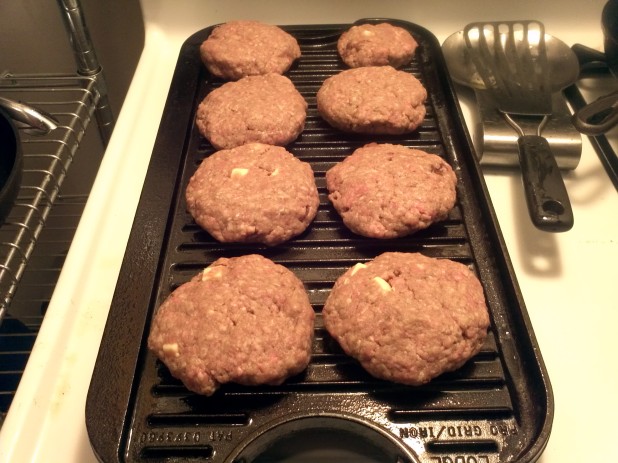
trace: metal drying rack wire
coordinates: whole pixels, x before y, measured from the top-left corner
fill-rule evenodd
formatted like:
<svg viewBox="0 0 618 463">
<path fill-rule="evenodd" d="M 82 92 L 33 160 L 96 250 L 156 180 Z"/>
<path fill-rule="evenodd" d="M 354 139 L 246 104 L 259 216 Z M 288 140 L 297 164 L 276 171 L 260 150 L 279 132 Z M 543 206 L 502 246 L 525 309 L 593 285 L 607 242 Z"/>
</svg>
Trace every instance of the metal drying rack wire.
<svg viewBox="0 0 618 463">
<path fill-rule="evenodd" d="M 35 245 L 85 132 L 94 113 L 99 97 L 95 88 L 96 82 L 92 77 L 70 76 L 9 76 L 0 78 L 0 91 L 9 98 L 26 101 L 52 114 L 60 123 L 58 127 L 47 135 L 31 135 L 20 129 L 20 136 L 23 153 L 23 167 L 22 180 L 18 196 L 5 222 L 0 228 L 0 319 L 10 304 Z"/>
<path fill-rule="evenodd" d="M 48 112 L 59 120 L 60 126 L 45 136 L 31 135 L 20 129 L 20 138 L 24 157 L 23 176 L 18 196 L 9 215 L 0 228 L 0 323 L 14 296 L 23 273 L 70 166 L 93 116 L 95 116 L 103 144 L 107 146 L 114 124 L 114 117 L 108 103 L 107 90 L 102 68 L 96 56 L 79 0 L 59 0 L 59 4 L 75 59 L 77 68 L 76 75 L 39 74 L 35 75 L 14 75 L 5 71 L 0 76 L 0 92 L 8 98 L 23 101 Z"/>
</svg>

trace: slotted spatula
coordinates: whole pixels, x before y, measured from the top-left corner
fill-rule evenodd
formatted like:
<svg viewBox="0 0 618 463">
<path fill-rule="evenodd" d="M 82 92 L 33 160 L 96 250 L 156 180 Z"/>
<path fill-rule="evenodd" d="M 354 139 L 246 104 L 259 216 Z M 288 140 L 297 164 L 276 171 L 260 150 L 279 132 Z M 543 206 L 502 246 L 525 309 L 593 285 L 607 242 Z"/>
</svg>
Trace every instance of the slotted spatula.
<svg viewBox="0 0 618 463">
<path fill-rule="evenodd" d="M 573 227 L 574 220 L 571 205 L 563 180 L 548 142 L 541 134 L 552 112 L 550 77 L 550 68 L 545 47 L 545 34 L 543 24 L 537 21 L 474 22 L 465 27 L 464 34 L 467 49 L 489 95 L 506 120 L 518 134 L 518 150 L 526 199 L 533 224 L 541 230 L 556 232 L 566 231 Z M 538 119 L 538 127 L 535 134 L 526 134 L 517 122 L 518 118 Z"/>
</svg>

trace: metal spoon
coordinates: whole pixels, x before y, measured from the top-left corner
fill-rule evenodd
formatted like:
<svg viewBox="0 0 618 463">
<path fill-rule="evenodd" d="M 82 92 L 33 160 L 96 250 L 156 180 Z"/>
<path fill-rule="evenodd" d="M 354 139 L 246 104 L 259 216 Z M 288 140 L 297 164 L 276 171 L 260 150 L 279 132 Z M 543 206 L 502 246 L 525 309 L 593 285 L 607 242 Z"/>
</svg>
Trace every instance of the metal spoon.
<svg viewBox="0 0 618 463">
<path fill-rule="evenodd" d="M 0 97 L 0 105 L 6 112 L 9 117 L 30 127 L 24 131 L 28 133 L 44 135 L 57 128 L 59 122 L 50 114 L 42 110 L 23 103 L 2 97 Z"/>
</svg>

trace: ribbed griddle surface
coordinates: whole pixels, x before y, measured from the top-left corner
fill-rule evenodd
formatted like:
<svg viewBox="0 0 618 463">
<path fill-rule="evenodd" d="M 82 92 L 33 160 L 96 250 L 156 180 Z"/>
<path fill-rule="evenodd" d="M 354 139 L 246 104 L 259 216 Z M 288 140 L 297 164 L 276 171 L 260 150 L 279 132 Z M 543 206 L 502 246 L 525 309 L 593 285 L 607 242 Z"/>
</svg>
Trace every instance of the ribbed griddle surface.
<svg viewBox="0 0 618 463">
<path fill-rule="evenodd" d="M 549 436 L 553 406 L 550 387 L 494 217 L 474 153 L 467 136 L 437 40 L 427 30 L 407 22 L 390 21 L 408 29 L 420 44 L 413 62 L 403 70 L 414 74 L 428 88 L 427 116 L 419 130 L 404 136 L 352 136 L 333 129 L 318 116 L 315 96 L 324 79 L 344 69 L 335 49 L 340 32 L 351 25 L 287 27 L 300 42 L 303 56 L 287 74 L 310 105 L 305 130 L 287 149 L 313 166 L 321 199 L 318 215 L 305 234 L 273 248 L 256 245 L 219 243 L 198 227 L 186 211 L 184 189 L 200 162 L 215 151 L 193 126 L 195 111 L 203 96 L 223 83 L 211 77 L 200 63 L 198 49 L 213 28 L 204 29 L 188 39 L 181 50 L 97 362 L 87 403 L 87 424 L 93 448 L 102 461 L 232 461 L 246 444 L 260 436 L 268 442 L 288 434 L 281 423 L 303 417 L 337 417 L 375 429 L 406 451 L 397 453 L 403 461 L 480 463 L 537 460 Z M 210 398 L 188 392 L 145 347 L 152 313 L 171 291 L 218 258 L 235 256 L 257 252 L 291 269 L 304 283 L 317 316 L 312 359 L 306 371 L 278 386 L 249 387 L 226 384 Z M 483 283 L 492 319 L 492 329 L 481 352 L 458 371 L 443 375 L 423 387 L 409 387 L 371 378 L 354 360 L 344 354 L 322 326 L 321 309 L 335 280 L 349 267 L 388 251 L 408 251 L 462 262 L 475 271 Z M 398 143 L 440 155 L 454 167 L 458 177 L 458 203 L 447 220 L 407 238 L 377 241 L 350 233 L 328 201 L 324 175 L 330 167 L 367 142 Z"/>
</svg>

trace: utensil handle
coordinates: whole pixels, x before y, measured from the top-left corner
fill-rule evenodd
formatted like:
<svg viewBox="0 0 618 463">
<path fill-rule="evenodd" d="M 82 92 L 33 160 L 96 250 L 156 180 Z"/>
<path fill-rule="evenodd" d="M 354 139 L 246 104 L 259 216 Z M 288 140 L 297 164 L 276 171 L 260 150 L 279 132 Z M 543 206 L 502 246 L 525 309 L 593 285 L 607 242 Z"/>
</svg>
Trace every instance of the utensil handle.
<svg viewBox="0 0 618 463">
<path fill-rule="evenodd" d="M 609 69 L 606 55 L 605 53 L 581 44 L 576 43 L 571 48 L 575 54 L 580 65 L 580 72 L 596 72 L 600 71 L 608 73 Z"/>
<path fill-rule="evenodd" d="M 603 96 L 580 109 L 576 111 L 572 118 L 573 124 L 577 130 L 586 135 L 599 135 L 604 133 L 611 129 L 618 124 L 618 90 L 608 95 Z"/>
<path fill-rule="evenodd" d="M 573 212 L 566 188 L 549 144 L 545 138 L 537 135 L 523 135 L 518 140 L 519 153 L 524 189 L 528 208 L 533 224 L 541 230 L 552 232 L 562 232 L 570 230 L 574 223 Z"/>
</svg>

